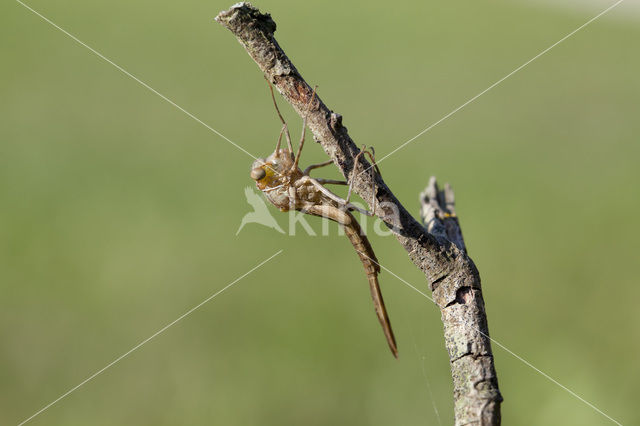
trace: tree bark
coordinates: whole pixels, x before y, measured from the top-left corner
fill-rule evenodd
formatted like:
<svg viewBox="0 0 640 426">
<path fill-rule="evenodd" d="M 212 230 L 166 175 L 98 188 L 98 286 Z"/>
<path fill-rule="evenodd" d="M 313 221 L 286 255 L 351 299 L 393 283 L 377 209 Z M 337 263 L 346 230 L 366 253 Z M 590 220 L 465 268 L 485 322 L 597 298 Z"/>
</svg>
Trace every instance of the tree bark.
<svg viewBox="0 0 640 426">
<path fill-rule="evenodd" d="M 370 163 L 361 160 L 354 166 L 354 159 L 359 150 L 342 124 L 342 116 L 330 110 L 317 95 L 310 105 L 313 91 L 280 47 L 274 36 L 276 25 L 269 14 L 264 14 L 248 3 L 239 3 L 217 15 L 216 20 L 234 34 L 269 80 L 300 115 L 306 115 L 308 128 L 345 177 L 354 179 L 354 191 L 370 204 L 371 208 L 392 231 L 413 262 L 426 275 L 435 302 L 441 311 L 446 348 L 449 354 L 454 390 L 455 425 L 499 425 L 501 397 L 496 376 L 479 274 L 474 263 L 467 255 L 453 207 L 453 191 L 439 192 L 433 178 L 422 197 L 423 206 L 422 211 L 426 227 L 415 220 L 391 192 L 379 174 L 371 172 Z M 447 205 L 447 195 L 451 202 Z"/>
</svg>

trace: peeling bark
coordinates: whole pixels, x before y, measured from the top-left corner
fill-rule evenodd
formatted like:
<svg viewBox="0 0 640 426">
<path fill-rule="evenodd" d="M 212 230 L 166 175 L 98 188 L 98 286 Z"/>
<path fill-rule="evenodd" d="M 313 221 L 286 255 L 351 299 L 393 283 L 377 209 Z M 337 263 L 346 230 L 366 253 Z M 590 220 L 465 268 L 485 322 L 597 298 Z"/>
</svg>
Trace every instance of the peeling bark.
<svg viewBox="0 0 640 426">
<path fill-rule="evenodd" d="M 433 177 L 421 197 L 424 226 L 413 218 L 392 193 L 379 174 L 371 174 L 369 162 L 360 161 L 354 167 L 354 159 L 359 150 L 342 123 L 342 116 L 330 110 L 317 94 L 309 108 L 313 91 L 280 47 L 274 36 L 276 25 L 269 14 L 264 14 L 248 3 L 239 3 L 217 15 L 216 20 L 232 32 L 254 60 L 266 77 L 301 116 L 304 110 L 308 126 L 317 141 L 346 178 L 355 176 L 354 189 L 363 199 L 371 203 L 370 207 L 392 231 L 413 262 L 425 275 L 430 285 L 434 301 L 440 309 L 444 328 L 445 344 L 449 354 L 454 390 L 455 425 L 499 425 L 501 396 L 499 392 L 482 294 L 479 274 L 473 261 L 468 257 L 454 208 L 453 192 L 449 186 L 440 192 Z"/>
</svg>

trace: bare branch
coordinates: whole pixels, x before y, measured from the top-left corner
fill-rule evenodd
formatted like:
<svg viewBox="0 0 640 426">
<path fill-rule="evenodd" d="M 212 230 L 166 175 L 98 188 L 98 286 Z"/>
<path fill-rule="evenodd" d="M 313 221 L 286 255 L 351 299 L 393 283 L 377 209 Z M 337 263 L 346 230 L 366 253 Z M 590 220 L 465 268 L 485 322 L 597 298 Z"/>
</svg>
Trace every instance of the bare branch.
<svg viewBox="0 0 640 426">
<path fill-rule="evenodd" d="M 445 343 L 449 354 L 454 387 L 455 421 L 457 425 L 469 424 L 498 425 L 500 421 L 500 404 L 502 400 L 497 383 L 478 271 L 466 252 L 453 207 L 453 191 L 447 189 L 440 195 L 434 179 L 427 191 L 426 203 L 431 207 L 422 209 L 429 221 L 436 218 L 439 224 L 429 225 L 431 233 L 412 217 L 392 193 L 379 174 L 362 173 L 370 168 L 370 164 L 362 158 L 355 166 L 354 190 L 365 200 L 375 204 L 370 206 L 381 220 L 390 228 L 413 262 L 425 275 L 430 284 L 434 300 L 440 309 L 444 326 Z M 308 125 L 314 136 L 345 177 L 352 176 L 355 157 L 359 151 L 342 123 L 342 116 L 330 110 L 317 95 L 309 106 L 313 91 L 280 47 L 274 36 L 276 25 L 269 14 L 263 14 L 248 3 L 239 3 L 217 15 L 216 20 L 234 34 L 269 80 L 301 116 L 306 116 Z"/>
<path fill-rule="evenodd" d="M 435 176 L 431 176 L 428 185 L 420 196 L 421 206 L 421 216 L 423 223 L 427 228 L 427 231 L 433 235 L 445 238 L 454 243 L 462 252 L 466 254 L 466 248 L 457 216 L 455 210 L 455 195 L 450 185 L 446 182 L 444 190 L 439 190 L 437 184 Z"/>
</svg>

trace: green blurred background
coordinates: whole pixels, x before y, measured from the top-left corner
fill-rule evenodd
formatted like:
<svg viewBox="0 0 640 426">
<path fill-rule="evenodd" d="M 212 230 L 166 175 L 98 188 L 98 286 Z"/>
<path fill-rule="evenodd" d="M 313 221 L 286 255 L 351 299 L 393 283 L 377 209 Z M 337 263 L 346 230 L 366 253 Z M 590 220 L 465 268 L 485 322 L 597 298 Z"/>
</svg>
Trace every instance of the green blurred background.
<svg viewBox="0 0 640 426">
<path fill-rule="evenodd" d="M 347 240 L 332 229 L 330 237 L 287 236 L 252 223 L 235 235 L 243 215 L 251 210 L 245 199 L 250 158 L 14 1 L 0 5 L 3 66 L 0 78 L 0 424 L 17 424 L 281 248 L 285 252 L 34 419 L 33 425 L 197 425 L 413 425 L 452 424 L 452 388 L 438 308 L 387 272 L 381 274 L 381 284 L 399 343 L 400 360 L 392 359 L 374 315 L 363 270 Z M 384 177 L 399 198 L 416 214 L 418 195 L 432 173 L 454 185 L 467 245 L 481 272 L 492 337 L 622 423 L 640 423 L 637 407 L 640 341 L 638 316 L 639 180 L 640 13 L 629 0 L 380 164 Z M 310 84 L 318 84 L 321 98 L 341 115 L 355 142 L 374 146 L 381 157 L 613 3 L 596 0 L 585 5 L 498 1 L 410 2 L 264 1 L 255 4 L 276 18 L 278 40 Z M 148 0 L 96 2 L 32 0 L 29 5 L 255 155 L 270 154 L 280 127 L 260 72 L 232 35 L 212 19 L 232 3 L 219 1 L 159 3 Z M 506 425 L 605 425 L 610 421 L 500 348 L 494 347 Z M 382 265 L 425 292 L 426 281 L 392 237 L 370 237 Z M 327 158 L 317 144 L 308 144 L 303 160 L 304 165 Z M 301 120 L 282 104 L 295 135 Z M 286 215 L 276 217 L 286 228 Z"/>
</svg>

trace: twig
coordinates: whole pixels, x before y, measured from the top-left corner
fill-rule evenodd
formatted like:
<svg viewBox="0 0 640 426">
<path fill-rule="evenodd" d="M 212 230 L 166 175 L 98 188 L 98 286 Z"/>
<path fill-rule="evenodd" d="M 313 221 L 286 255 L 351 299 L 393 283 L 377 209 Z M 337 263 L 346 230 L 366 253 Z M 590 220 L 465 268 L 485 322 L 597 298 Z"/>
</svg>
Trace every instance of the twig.
<svg viewBox="0 0 640 426">
<path fill-rule="evenodd" d="M 438 196 L 421 197 L 429 206 L 422 208 L 428 221 L 436 220 L 428 231 L 410 215 L 386 185 L 379 174 L 363 173 L 371 167 L 367 161 L 359 161 L 354 169 L 354 159 L 359 151 L 342 124 L 342 116 L 331 111 L 316 94 L 315 101 L 308 107 L 313 91 L 280 47 L 274 36 L 276 25 L 269 14 L 263 14 L 249 3 L 239 3 L 217 15 L 216 20 L 234 34 L 269 80 L 300 115 L 306 115 L 308 125 L 314 136 L 345 177 L 355 176 L 354 189 L 364 200 L 372 200 L 371 208 L 392 231 L 411 259 L 424 274 L 429 282 L 434 300 L 440 309 L 444 326 L 445 343 L 449 354 L 454 388 L 455 423 L 459 425 L 475 424 L 500 425 L 500 404 L 502 400 L 498 387 L 478 271 L 466 252 L 457 221 L 453 216 L 445 217 L 444 212 L 453 212 L 453 192 L 449 190 L 451 203 L 447 204 L 446 192 L 439 201 Z M 427 189 L 428 194 L 439 194 L 434 178 Z"/>
</svg>

